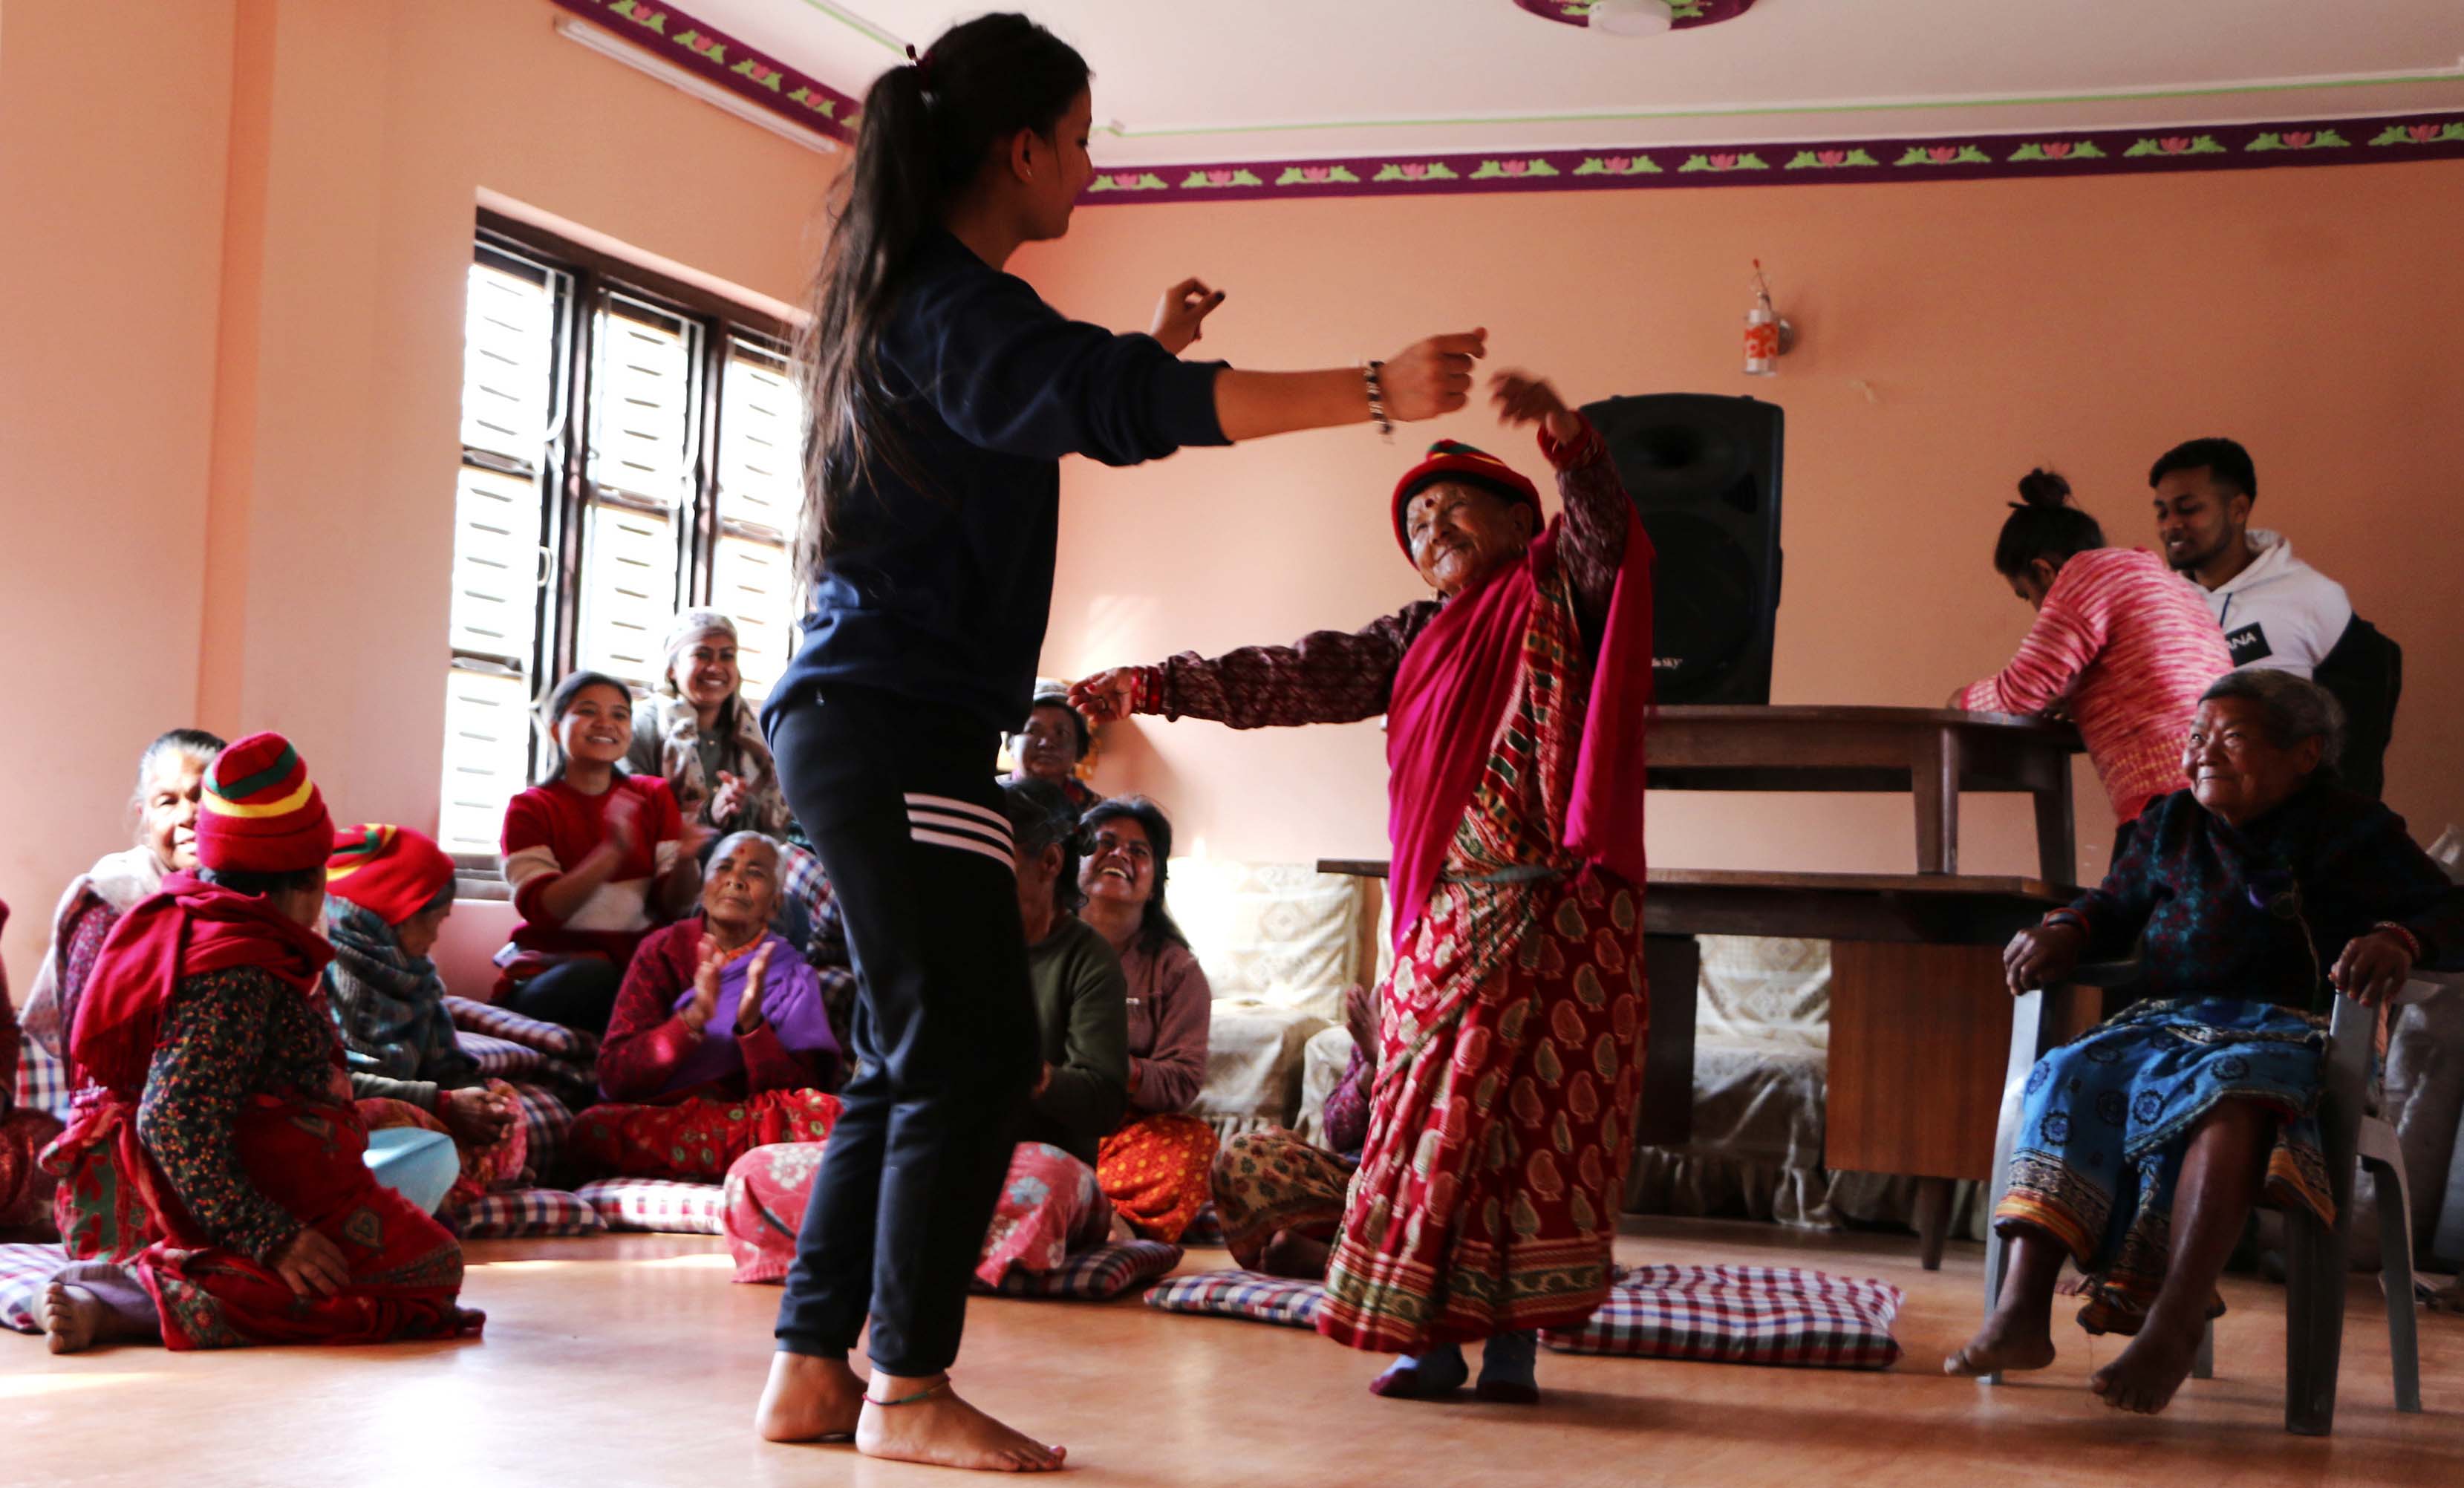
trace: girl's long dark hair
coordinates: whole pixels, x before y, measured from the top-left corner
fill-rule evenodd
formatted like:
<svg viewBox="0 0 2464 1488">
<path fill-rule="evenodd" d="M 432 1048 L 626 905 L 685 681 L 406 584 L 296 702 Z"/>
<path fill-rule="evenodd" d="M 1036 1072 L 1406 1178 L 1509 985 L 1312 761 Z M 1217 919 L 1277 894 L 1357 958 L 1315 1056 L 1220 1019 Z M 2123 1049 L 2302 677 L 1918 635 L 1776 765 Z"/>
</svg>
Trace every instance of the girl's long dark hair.
<svg viewBox="0 0 2464 1488">
<path fill-rule="evenodd" d="M 1022 14 L 994 12 L 951 28 L 914 62 L 884 73 L 866 93 L 852 162 L 831 189 L 830 225 L 798 356 L 808 411 L 803 455 L 806 492 L 797 536 L 797 568 L 802 582 L 812 583 L 844 528 L 846 504 L 876 462 L 923 490 L 898 433 L 894 395 L 879 359 L 880 337 L 917 243 L 941 223 L 952 201 L 978 174 L 994 145 L 1029 128 L 1047 137 L 1089 80 L 1088 65 L 1074 49 Z"/>
<path fill-rule="evenodd" d="M 2022 501 L 2010 503 L 2012 511 L 1998 536 L 1993 561 L 1997 572 L 2007 578 L 2019 576 L 2037 557 L 2049 559 L 2057 570 L 2068 558 L 2107 545 L 2100 525 L 2088 513 L 2070 503 L 2071 485 L 2056 472 L 2036 468 L 2017 483 Z"/>
<path fill-rule="evenodd" d="M 1080 820 L 1081 851 L 1091 858 L 1095 833 L 1106 822 L 1125 818 L 1137 821 L 1144 831 L 1154 857 L 1154 886 L 1152 895 L 1143 907 L 1136 942 L 1140 950 L 1151 956 L 1161 952 L 1167 944 L 1189 948 L 1186 936 L 1170 914 L 1167 904 L 1168 866 L 1172 845 L 1172 828 L 1162 810 L 1152 800 L 1142 796 L 1110 798 L 1089 808 Z"/>
</svg>

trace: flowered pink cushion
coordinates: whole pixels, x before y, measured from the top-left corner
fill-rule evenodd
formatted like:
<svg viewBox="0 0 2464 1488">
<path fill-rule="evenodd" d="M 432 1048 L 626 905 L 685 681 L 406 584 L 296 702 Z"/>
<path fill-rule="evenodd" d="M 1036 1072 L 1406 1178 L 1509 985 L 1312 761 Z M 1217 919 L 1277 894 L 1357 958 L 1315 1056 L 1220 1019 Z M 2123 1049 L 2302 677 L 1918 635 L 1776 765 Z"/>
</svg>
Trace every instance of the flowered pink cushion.
<svg viewBox="0 0 2464 1488">
<path fill-rule="evenodd" d="M 575 1192 L 592 1205 L 610 1230 L 715 1235 L 722 1234 L 726 1203 L 723 1185 L 653 1178 L 617 1177 L 592 1181 Z"/>
</svg>

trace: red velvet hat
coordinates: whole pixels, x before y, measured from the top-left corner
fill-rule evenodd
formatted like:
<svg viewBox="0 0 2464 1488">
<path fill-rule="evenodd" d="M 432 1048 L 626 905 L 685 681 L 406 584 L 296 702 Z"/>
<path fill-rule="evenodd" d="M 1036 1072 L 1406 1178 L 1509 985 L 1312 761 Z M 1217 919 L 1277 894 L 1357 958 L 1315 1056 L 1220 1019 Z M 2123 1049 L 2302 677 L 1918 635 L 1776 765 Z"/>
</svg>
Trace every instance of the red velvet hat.
<svg viewBox="0 0 2464 1488">
<path fill-rule="evenodd" d="M 1397 543 L 1409 557 L 1410 551 L 1405 514 L 1409 500 L 1424 487 L 1441 480 L 1457 480 L 1486 489 L 1507 500 L 1518 502 L 1531 509 L 1536 531 L 1545 521 L 1536 485 L 1496 457 L 1474 447 L 1449 440 L 1440 440 L 1429 447 L 1425 458 L 1403 475 L 1396 489 L 1391 512 Z"/>
<path fill-rule="evenodd" d="M 327 893 L 374 912 L 388 925 L 399 925 L 430 906 L 454 879 L 454 864 L 429 836 L 391 824 L 370 823 L 337 830 L 333 838 L 331 855 L 327 862 Z"/>
<path fill-rule="evenodd" d="M 205 775 L 195 842 L 201 864 L 209 868 L 270 873 L 297 872 L 323 865 L 332 848 L 333 829 L 326 806 L 297 752 L 281 734 L 269 732 L 250 735 L 223 749 Z"/>
</svg>

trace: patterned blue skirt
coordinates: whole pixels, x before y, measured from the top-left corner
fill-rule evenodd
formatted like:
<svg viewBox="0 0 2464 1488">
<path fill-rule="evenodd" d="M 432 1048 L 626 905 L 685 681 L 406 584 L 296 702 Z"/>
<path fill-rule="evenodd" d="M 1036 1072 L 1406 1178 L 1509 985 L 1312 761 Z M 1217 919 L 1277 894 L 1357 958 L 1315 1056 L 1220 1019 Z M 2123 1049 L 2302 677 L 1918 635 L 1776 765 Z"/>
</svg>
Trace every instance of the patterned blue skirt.
<svg viewBox="0 0 2464 1488">
<path fill-rule="evenodd" d="M 2272 1107 L 2281 1118 L 2269 1166 L 2266 1197 L 2279 1207 L 2300 1207 L 2332 1223 L 2333 1210 L 2315 1116 L 2326 1039 L 2324 1020 L 2287 1008 L 2231 997 L 2141 1001 L 2039 1061 L 2027 1081 L 2007 1193 L 1992 1216 L 2004 1235 L 2015 1224 L 2033 1225 L 2062 1241 L 2087 1279 L 2080 1324 L 2092 1332 L 2132 1332 L 2161 1288 L 2169 1254 L 2169 1217 L 2183 1159 L 2196 1124 L 2222 1100 L 2242 1098 Z"/>
</svg>

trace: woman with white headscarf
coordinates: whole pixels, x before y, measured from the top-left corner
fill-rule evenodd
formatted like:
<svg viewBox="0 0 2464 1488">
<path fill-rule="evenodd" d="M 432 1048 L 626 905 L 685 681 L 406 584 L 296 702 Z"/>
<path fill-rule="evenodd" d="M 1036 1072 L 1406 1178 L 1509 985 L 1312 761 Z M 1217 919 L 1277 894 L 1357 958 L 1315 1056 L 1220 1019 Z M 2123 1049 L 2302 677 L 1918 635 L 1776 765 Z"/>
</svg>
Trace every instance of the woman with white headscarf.
<svg viewBox="0 0 2464 1488">
<path fill-rule="evenodd" d="M 633 714 L 634 734 L 627 764 L 636 774 L 656 774 L 666 777 L 686 820 L 721 835 L 745 829 L 775 837 L 785 835 L 793 820 L 780 789 L 773 756 L 763 738 L 756 711 L 740 694 L 737 628 L 732 618 L 715 609 L 691 608 L 678 615 L 665 639 L 665 669 L 656 690 Z"/>
</svg>

